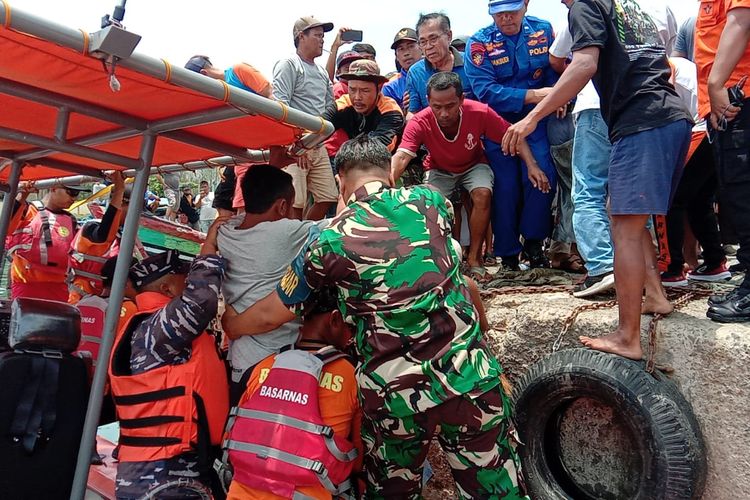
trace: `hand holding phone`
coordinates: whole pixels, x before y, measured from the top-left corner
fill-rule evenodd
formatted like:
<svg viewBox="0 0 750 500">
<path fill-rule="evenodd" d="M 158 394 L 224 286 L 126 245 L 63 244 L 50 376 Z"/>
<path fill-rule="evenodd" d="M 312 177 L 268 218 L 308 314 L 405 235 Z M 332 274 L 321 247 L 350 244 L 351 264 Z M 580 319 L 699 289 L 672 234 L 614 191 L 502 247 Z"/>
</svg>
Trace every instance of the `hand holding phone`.
<svg viewBox="0 0 750 500">
<path fill-rule="evenodd" d="M 363 30 L 347 30 L 341 34 L 341 40 L 345 42 L 361 42 L 363 39 Z"/>
</svg>

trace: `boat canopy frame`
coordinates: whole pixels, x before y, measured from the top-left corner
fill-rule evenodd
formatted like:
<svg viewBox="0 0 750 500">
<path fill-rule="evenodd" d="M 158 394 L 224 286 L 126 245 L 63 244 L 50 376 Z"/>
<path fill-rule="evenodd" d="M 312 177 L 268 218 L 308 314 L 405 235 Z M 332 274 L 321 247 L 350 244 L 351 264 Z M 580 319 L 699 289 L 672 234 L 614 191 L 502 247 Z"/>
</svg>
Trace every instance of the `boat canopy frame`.
<svg viewBox="0 0 750 500">
<path fill-rule="evenodd" d="M 164 173 L 246 163 L 268 162 L 270 155 L 266 149 L 246 149 L 184 130 L 185 128 L 215 123 L 249 115 L 259 115 L 307 131 L 291 149 L 296 154 L 318 145 L 333 132 L 333 125 L 322 118 L 290 108 L 284 104 L 226 84 L 180 67 L 173 67 L 164 60 L 133 53 L 129 58 L 117 59 L 116 65 L 176 86 L 182 87 L 223 102 L 223 106 L 211 110 L 186 113 L 154 120 L 145 119 L 56 92 L 0 77 L 0 100 L 5 96 L 27 100 L 56 109 L 55 131 L 47 136 L 9 127 L 0 127 L 0 138 L 26 145 L 19 151 L 0 150 L 0 173 L 9 168 L 7 183 L 0 182 L 0 190 L 5 192 L 0 218 L 0 255 L 4 254 L 6 238 L 17 193 L 24 184 L 23 169 L 28 166 L 42 166 L 72 174 L 28 181 L 38 188 L 50 188 L 96 181 L 105 177 L 105 171 L 84 164 L 50 157 L 62 153 L 77 158 L 104 162 L 134 178 L 133 192 L 125 221 L 99 353 L 101 359 L 109 359 L 113 345 L 127 278 L 149 176 L 153 173 Z M 101 54 L 87 54 L 90 35 L 11 7 L 7 0 L 0 0 L 0 28 L 23 34 L 78 52 L 81 57 L 101 58 Z M 70 498 L 80 500 L 84 498 L 105 387 L 108 363 L 97 363 L 93 379 Z M 153 166 L 155 148 L 160 137 L 216 152 L 215 158 Z M 69 135 L 71 112 L 113 124 L 115 128 L 70 140 Z M 137 159 L 92 147 L 120 140 L 140 137 Z"/>
</svg>

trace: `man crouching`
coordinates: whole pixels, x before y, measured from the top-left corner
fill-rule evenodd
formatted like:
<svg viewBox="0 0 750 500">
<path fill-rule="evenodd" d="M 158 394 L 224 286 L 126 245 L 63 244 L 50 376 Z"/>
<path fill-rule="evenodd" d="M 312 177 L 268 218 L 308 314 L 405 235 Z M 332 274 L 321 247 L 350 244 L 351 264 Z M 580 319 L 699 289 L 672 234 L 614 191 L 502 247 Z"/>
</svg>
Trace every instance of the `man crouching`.
<svg viewBox="0 0 750 500">
<path fill-rule="evenodd" d="M 211 482 L 209 472 L 214 456 L 212 447 L 219 444 L 228 409 L 228 388 L 225 367 L 216 350 L 213 337 L 204 331 L 216 314 L 225 263 L 216 253 L 217 220 L 210 229 L 200 254 L 189 266 L 181 261 L 177 252 L 171 250 L 148 258 L 130 268 L 130 277 L 137 291 L 135 299 L 138 311 L 118 332 L 109 369 L 111 385 L 120 424 L 119 459 L 116 486 L 117 500 L 136 499 L 160 489 L 159 498 L 192 498 L 185 490 L 172 489 L 169 484 L 178 481 L 203 491 Z"/>
</svg>

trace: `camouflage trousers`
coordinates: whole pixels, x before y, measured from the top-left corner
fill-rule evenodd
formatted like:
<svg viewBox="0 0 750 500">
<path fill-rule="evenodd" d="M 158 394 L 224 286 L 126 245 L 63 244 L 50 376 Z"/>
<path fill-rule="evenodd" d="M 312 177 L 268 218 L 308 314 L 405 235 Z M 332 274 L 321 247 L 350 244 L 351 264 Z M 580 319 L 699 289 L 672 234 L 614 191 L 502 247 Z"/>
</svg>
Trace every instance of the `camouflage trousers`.
<svg viewBox="0 0 750 500">
<path fill-rule="evenodd" d="M 365 465 L 367 476 L 366 499 L 420 499 L 422 471 L 432 438 L 436 436 L 447 457 L 459 497 L 470 499 L 522 499 L 519 461 L 515 448 L 515 440 L 511 436 L 510 403 L 500 387 L 500 385 L 475 398 L 465 395 L 445 402 L 423 413 L 403 418 L 363 418 L 362 437 L 366 448 Z"/>
</svg>

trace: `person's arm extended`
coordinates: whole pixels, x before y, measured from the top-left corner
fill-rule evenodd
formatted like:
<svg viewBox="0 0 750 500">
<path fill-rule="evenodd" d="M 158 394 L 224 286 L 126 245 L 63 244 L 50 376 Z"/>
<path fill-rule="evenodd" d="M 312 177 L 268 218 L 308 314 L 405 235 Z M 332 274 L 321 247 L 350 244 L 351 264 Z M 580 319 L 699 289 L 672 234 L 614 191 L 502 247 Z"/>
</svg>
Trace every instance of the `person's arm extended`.
<svg viewBox="0 0 750 500">
<path fill-rule="evenodd" d="M 463 276 L 466 280 L 472 302 L 478 314 L 480 329 L 483 333 L 489 331 L 489 325 L 484 307 L 478 287 L 474 280 L 467 276 Z"/>
<path fill-rule="evenodd" d="M 405 170 L 411 160 L 415 155 L 411 155 L 405 151 L 400 149 L 392 156 L 391 165 L 391 183 L 393 187 L 401 176 Z"/>
<path fill-rule="evenodd" d="M 390 150 L 395 143 L 395 138 L 402 129 L 404 125 L 404 118 L 400 110 L 396 107 L 394 102 L 394 110 L 383 113 L 375 129 L 367 134 L 369 137 L 380 142 Z"/>
<path fill-rule="evenodd" d="M 341 39 L 343 33 L 351 29 L 346 27 L 341 27 L 338 32 L 336 37 L 332 43 L 328 58 L 325 67 L 331 81 L 331 82 L 335 82 L 336 65 L 336 61 L 338 54 L 339 49 L 345 44 L 348 44 L 352 42 L 343 42 Z"/>
<path fill-rule="evenodd" d="M 149 319 L 145 336 L 145 347 L 150 356 L 157 360 L 168 362 L 178 357 L 184 356 L 192 346 L 192 342 L 202 333 L 217 314 L 219 292 L 224 272 L 224 260 L 216 255 L 199 255 L 193 262 L 187 277 L 185 290 L 180 296 L 176 297 Z"/>
<path fill-rule="evenodd" d="M 596 73 L 597 69 L 600 50 L 599 46 L 591 45 L 574 52 L 572 61 L 557 83 L 543 100 L 522 120 L 511 126 L 504 136 L 502 145 L 504 153 L 514 155 L 520 153 L 521 139 L 524 139 L 535 130 L 539 121 L 551 114 L 575 98 Z"/>
<path fill-rule="evenodd" d="M 231 340 L 235 340 L 243 336 L 261 334 L 271 331 L 296 318 L 295 314 L 282 302 L 277 292 L 274 291 L 241 313 L 237 313 L 232 306 L 228 306 L 222 318 L 222 326 L 224 331 Z"/>
<path fill-rule="evenodd" d="M 733 120 L 739 112 L 740 108 L 731 105 L 725 86 L 736 66 L 744 55 L 750 40 L 750 8 L 740 7 L 730 10 L 727 14 L 727 21 L 721 36 L 714 63 L 708 78 L 708 89 L 711 105 L 711 123 L 716 128 L 718 120 L 723 114 L 729 122 Z"/>
<path fill-rule="evenodd" d="M 272 91 L 275 99 L 289 105 L 294 90 L 296 77 L 294 65 L 291 60 L 282 60 L 277 63 L 273 70 L 273 87 Z"/>
<path fill-rule="evenodd" d="M 117 171 L 110 176 L 113 181 L 113 189 L 109 205 L 106 210 L 99 223 L 90 223 L 83 226 L 83 236 L 91 242 L 96 243 L 113 242 L 116 236 L 117 231 L 122 215 L 122 209 L 125 187 L 124 177 L 121 172 Z"/>
</svg>

